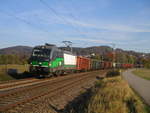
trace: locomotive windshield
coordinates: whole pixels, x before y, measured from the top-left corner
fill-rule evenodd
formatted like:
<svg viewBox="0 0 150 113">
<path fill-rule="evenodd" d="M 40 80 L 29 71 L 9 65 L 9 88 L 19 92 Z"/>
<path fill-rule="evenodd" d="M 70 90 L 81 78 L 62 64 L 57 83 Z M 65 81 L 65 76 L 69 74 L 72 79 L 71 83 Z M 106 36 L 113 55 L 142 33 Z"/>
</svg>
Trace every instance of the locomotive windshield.
<svg viewBox="0 0 150 113">
<path fill-rule="evenodd" d="M 49 49 L 34 49 L 32 55 L 32 56 L 43 57 L 49 57 L 51 52 L 51 50 Z"/>
</svg>

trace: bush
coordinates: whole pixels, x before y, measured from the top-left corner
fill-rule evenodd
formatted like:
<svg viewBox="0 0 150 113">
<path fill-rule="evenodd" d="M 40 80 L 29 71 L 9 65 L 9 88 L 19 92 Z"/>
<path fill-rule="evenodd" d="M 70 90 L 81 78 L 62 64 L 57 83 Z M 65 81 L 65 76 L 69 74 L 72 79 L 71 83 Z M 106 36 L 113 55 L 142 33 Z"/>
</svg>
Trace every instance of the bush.
<svg viewBox="0 0 150 113">
<path fill-rule="evenodd" d="M 119 70 L 111 70 L 107 72 L 106 77 L 108 77 L 119 76 L 120 74 Z"/>
</svg>

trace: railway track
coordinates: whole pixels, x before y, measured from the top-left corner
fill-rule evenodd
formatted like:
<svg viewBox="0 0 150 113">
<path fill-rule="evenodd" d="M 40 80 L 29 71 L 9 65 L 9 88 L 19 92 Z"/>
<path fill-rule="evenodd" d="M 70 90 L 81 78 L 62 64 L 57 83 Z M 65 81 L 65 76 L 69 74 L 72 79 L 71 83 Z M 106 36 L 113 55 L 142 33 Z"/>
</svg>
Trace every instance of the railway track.
<svg viewBox="0 0 150 113">
<path fill-rule="evenodd" d="M 22 89 L 24 89 L 26 87 L 36 85 L 47 82 L 52 81 L 56 78 L 47 78 L 45 79 L 40 79 L 26 80 L 22 82 L 18 82 L 4 85 L 5 86 L 0 86 L 0 94 L 1 92 L 0 96 L 2 93 L 8 92 L 7 93 L 10 91 L 11 93 L 11 90 Z"/>
<path fill-rule="evenodd" d="M 40 80 L 34 78 L 30 78 L 30 79 L 19 80 L 6 82 L 7 83 L 1 83 L 0 86 L 0 91 L 3 90 L 5 90 L 11 88 L 15 88 L 16 86 L 20 86 L 24 84 L 24 85 L 30 83 L 35 82 Z"/>
<path fill-rule="evenodd" d="M 74 76 L 57 77 L 59 78 L 49 81 L 45 81 L 41 83 L 32 85 L 27 87 L 19 88 L 21 89 L 14 90 L 1 94 L 0 95 L 0 111 L 6 111 L 19 105 L 21 105 L 32 102 L 34 100 L 42 97 L 51 96 L 51 97 L 56 95 L 57 92 L 62 92 L 71 88 L 76 84 L 78 84 L 82 81 L 86 81 L 85 80 L 90 78 L 91 77 L 96 76 L 97 73 L 96 72 L 93 76 L 92 72 L 85 72 L 87 73 L 74 74 Z"/>
<path fill-rule="evenodd" d="M 57 76 L 57 78 L 53 77 L 51 78 L 40 79 L 32 78 L 26 79 L 16 80 L 11 82 L 11 81 L 5 83 L 4 81 L 4 83 L 0 83 L 0 93 L 2 94 L 4 92 L 8 92 L 10 90 L 15 90 L 15 89 L 27 87 L 31 85 L 35 85 L 49 81 L 47 82 L 52 81 L 59 78 Z M 60 79 L 62 77 L 63 79 L 64 76 L 59 76 Z"/>
<path fill-rule="evenodd" d="M 10 84 L 23 81 L 32 79 L 34 78 L 26 78 L 24 79 L 12 80 L 4 81 L 0 81 L 0 86 L 2 86 L 6 84 Z"/>
</svg>

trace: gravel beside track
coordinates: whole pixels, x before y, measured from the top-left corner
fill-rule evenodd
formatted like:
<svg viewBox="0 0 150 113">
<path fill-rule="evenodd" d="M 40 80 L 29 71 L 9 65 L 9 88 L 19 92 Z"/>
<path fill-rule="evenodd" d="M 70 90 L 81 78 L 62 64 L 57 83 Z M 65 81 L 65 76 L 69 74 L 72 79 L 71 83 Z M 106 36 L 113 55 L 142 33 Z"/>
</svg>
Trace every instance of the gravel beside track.
<svg viewBox="0 0 150 113">
<path fill-rule="evenodd" d="M 49 113 L 50 111 L 57 112 L 58 110 L 62 110 L 64 106 L 68 103 L 68 101 L 72 100 L 75 96 L 72 95 L 78 95 L 80 91 L 85 90 L 86 90 L 86 87 L 90 87 L 96 79 L 96 76 L 100 76 L 104 74 L 106 72 L 104 71 L 91 71 L 93 72 L 88 72 L 75 74 L 56 78 L 50 81 L 48 81 L 34 85 L 33 85 L 8 92 L 0 95 L 0 111 L 9 113 L 14 112 L 19 113 L 17 112 L 26 113 L 41 113 L 45 112 Z M 45 111 L 40 111 L 43 110 Z"/>
</svg>

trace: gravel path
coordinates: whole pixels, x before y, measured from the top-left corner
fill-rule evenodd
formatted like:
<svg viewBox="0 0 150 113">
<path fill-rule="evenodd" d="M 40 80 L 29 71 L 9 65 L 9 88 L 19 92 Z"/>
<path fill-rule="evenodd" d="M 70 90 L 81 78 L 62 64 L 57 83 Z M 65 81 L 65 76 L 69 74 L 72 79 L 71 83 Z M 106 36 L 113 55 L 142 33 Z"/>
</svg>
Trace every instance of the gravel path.
<svg viewBox="0 0 150 113">
<path fill-rule="evenodd" d="M 148 105 L 150 105 L 150 81 L 148 80 L 146 80 L 137 76 L 132 73 L 132 71 L 135 69 L 130 69 L 130 70 L 123 72 L 123 76 L 128 82 L 133 89 L 143 98 Z"/>
</svg>

